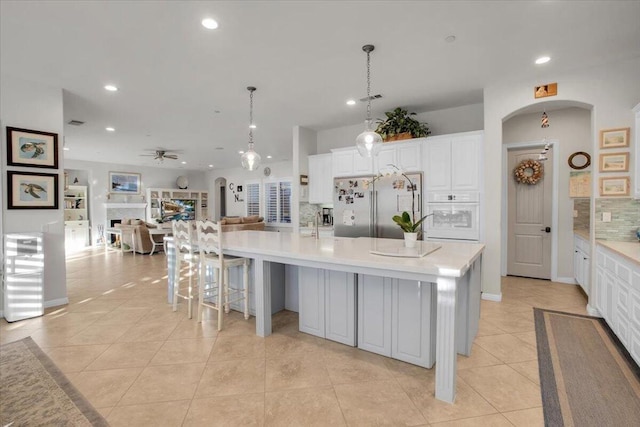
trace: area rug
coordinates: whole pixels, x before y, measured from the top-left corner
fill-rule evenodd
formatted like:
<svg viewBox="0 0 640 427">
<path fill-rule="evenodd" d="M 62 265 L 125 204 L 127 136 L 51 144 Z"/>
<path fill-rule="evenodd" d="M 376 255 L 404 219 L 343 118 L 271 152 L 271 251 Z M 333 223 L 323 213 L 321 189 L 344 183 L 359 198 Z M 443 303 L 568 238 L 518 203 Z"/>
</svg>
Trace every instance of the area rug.
<svg viewBox="0 0 640 427">
<path fill-rule="evenodd" d="M 31 338 L 27 338 L 0 346 L 0 426 L 108 426 L 107 422 L 76 389 L 50 359 Z"/>
<path fill-rule="evenodd" d="M 603 319 L 599 318 L 534 308 L 535 323 L 539 369 L 545 426 L 640 426 L 640 369 Z"/>
</svg>

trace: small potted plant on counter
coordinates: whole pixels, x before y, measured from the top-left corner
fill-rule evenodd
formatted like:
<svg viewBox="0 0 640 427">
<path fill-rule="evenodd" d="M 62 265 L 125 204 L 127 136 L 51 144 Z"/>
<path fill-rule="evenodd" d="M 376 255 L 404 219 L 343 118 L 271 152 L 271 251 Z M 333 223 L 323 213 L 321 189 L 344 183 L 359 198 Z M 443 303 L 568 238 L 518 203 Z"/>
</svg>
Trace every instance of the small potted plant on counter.
<svg viewBox="0 0 640 427">
<path fill-rule="evenodd" d="M 428 214 L 421 218 L 416 222 L 415 219 L 415 214 L 411 215 L 405 210 L 401 215 L 395 215 L 392 219 L 400 226 L 404 233 L 404 237 L 405 247 L 410 248 L 415 247 L 418 236 L 418 232 L 423 221 L 433 214 Z"/>
<path fill-rule="evenodd" d="M 410 116 L 416 116 L 415 112 L 409 113 L 404 109 L 399 107 L 391 111 L 384 114 L 388 117 L 384 120 L 378 119 L 377 124 L 376 133 L 380 134 L 385 142 L 406 139 L 424 137 L 430 134 L 429 128 L 426 123 L 421 123 Z"/>
</svg>

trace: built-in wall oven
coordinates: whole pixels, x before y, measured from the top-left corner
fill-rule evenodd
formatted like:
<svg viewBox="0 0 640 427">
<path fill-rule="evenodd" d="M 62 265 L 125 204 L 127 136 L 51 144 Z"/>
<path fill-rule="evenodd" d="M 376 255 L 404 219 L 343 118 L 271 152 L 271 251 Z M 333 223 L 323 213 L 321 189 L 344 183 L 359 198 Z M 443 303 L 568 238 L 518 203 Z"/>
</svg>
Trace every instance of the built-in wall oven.
<svg viewBox="0 0 640 427">
<path fill-rule="evenodd" d="M 426 230 L 426 234 L 427 238 L 441 239 L 450 239 L 478 241 L 480 236 L 479 205 L 479 194 L 474 192 L 468 193 L 457 193 L 453 194 L 433 193 L 427 195 L 428 199 L 427 206 L 427 214 L 429 214 Z"/>
</svg>

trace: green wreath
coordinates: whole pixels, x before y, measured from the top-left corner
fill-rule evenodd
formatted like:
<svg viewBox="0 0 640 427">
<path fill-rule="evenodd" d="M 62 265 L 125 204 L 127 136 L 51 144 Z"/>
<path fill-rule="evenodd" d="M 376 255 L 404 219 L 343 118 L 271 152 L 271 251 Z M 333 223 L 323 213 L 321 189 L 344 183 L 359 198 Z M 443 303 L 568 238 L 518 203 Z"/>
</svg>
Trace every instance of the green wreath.
<svg viewBox="0 0 640 427">
<path fill-rule="evenodd" d="M 514 176 L 517 182 L 530 185 L 536 185 L 543 176 L 543 167 L 541 163 L 532 159 L 522 160 L 514 170 Z"/>
</svg>

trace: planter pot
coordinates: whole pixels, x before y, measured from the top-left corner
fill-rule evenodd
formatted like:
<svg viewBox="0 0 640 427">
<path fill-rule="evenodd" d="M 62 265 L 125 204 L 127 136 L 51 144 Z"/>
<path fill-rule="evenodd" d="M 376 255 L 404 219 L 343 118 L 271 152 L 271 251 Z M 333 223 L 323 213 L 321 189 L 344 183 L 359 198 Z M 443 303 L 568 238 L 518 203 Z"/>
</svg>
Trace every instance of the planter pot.
<svg viewBox="0 0 640 427">
<path fill-rule="evenodd" d="M 389 136 L 385 139 L 384 138 L 384 142 L 389 142 L 403 140 L 412 138 L 412 136 L 411 132 L 405 132 L 403 133 L 397 134 Z"/>
<path fill-rule="evenodd" d="M 404 235 L 404 241 L 405 247 L 410 248 L 414 248 L 416 245 L 418 234 L 417 232 L 411 233 L 405 232 Z"/>
</svg>

